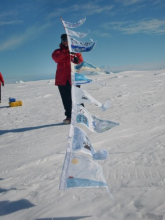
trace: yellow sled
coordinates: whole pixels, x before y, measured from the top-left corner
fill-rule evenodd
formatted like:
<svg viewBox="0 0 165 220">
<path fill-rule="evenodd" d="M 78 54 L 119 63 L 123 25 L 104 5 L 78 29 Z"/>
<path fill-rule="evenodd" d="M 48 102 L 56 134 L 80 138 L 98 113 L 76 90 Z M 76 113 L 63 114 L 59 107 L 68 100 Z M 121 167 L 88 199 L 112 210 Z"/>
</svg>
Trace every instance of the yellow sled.
<svg viewBox="0 0 165 220">
<path fill-rule="evenodd" d="M 17 101 L 13 102 L 9 102 L 9 106 L 12 107 L 22 106 L 22 101 Z"/>
</svg>

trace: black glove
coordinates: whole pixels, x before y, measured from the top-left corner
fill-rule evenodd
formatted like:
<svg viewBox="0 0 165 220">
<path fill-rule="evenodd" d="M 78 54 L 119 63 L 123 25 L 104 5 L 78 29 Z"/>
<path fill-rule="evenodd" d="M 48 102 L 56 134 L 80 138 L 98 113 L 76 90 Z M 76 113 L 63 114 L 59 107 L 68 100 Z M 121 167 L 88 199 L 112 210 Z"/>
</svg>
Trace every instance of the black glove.
<svg viewBox="0 0 165 220">
<path fill-rule="evenodd" d="M 78 64 L 79 60 L 78 57 L 74 56 L 73 62 L 77 64 Z"/>
<path fill-rule="evenodd" d="M 2 83 L 2 86 L 4 86 L 4 83 Z"/>
<path fill-rule="evenodd" d="M 75 53 L 74 52 L 70 52 L 69 50 L 69 54 L 75 55 Z"/>
</svg>

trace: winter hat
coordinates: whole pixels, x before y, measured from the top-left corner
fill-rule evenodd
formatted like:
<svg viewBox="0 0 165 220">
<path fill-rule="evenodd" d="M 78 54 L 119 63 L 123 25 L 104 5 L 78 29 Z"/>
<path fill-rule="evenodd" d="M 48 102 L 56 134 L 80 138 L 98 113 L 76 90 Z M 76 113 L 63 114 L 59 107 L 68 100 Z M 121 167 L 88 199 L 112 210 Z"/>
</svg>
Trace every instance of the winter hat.
<svg viewBox="0 0 165 220">
<path fill-rule="evenodd" d="M 68 41 L 67 38 L 67 34 L 62 34 L 61 37 L 61 41 Z"/>
</svg>

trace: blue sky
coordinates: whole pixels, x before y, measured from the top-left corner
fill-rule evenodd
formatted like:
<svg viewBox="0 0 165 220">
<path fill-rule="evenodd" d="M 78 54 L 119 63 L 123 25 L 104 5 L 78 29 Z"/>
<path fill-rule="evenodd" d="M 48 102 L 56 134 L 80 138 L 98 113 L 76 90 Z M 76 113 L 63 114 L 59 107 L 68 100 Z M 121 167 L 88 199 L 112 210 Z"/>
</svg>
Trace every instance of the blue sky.
<svg viewBox="0 0 165 220">
<path fill-rule="evenodd" d="M 87 41 L 91 38 L 97 41 L 97 45 L 91 52 L 83 53 L 84 60 L 98 67 L 105 66 L 115 67 L 142 64 L 147 64 L 149 66 L 154 63 L 165 63 L 165 0 L 110 0 L 112 1 L 102 0 L 87 1 L 81 0 L 27 0 L 1 0 L 0 13 L 0 70 L 7 82 L 11 81 L 22 80 L 26 81 L 31 80 L 49 78 L 54 78 L 56 66 L 51 57 L 52 52 L 59 47 L 60 39 L 60 35 L 65 32 L 59 17 L 66 21 L 75 23 L 86 16 L 86 21 L 82 26 L 73 30 L 85 32 L 89 29 L 90 31 L 89 35 L 80 40 Z"/>
</svg>

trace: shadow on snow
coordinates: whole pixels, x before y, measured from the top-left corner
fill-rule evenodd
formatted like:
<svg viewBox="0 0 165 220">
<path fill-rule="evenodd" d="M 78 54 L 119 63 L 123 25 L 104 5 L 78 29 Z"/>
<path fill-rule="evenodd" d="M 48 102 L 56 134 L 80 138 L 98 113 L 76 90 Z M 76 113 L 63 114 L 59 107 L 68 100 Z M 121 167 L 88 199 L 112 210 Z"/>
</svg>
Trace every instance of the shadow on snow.
<svg viewBox="0 0 165 220">
<path fill-rule="evenodd" d="M 0 106 L 0 109 L 5 108 L 9 108 L 9 106 Z"/>
<path fill-rule="evenodd" d="M 0 188 L 0 193 L 7 192 L 11 190 L 16 190 L 16 188 L 6 189 Z"/>
<path fill-rule="evenodd" d="M 21 128 L 8 130 L 0 130 L 0 135 L 6 134 L 7 133 L 23 132 L 32 130 L 36 129 L 40 129 L 48 127 L 57 126 L 65 125 L 62 123 L 58 123 L 56 124 L 44 125 L 40 126 L 32 127 Z"/>
<path fill-rule="evenodd" d="M 34 206 L 34 205 L 27 200 L 25 199 L 21 199 L 23 200 L 14 201 L 10 202 L 12 201 L 1 201 L 0 204 L 0 216 L 2 216 L 7 215 L 20 210 L 30 208 Z"/>
<path fill-rule="evenodd" d="M 35 219 L 38 220 L 76 220 L 83 219 L 88 217 L 92 217 L 90 216 L 78 216 L 72 217 L 74 216 L 70 217 L 61 217 L 49 218 L 45 218 Z"/>
</svg>

